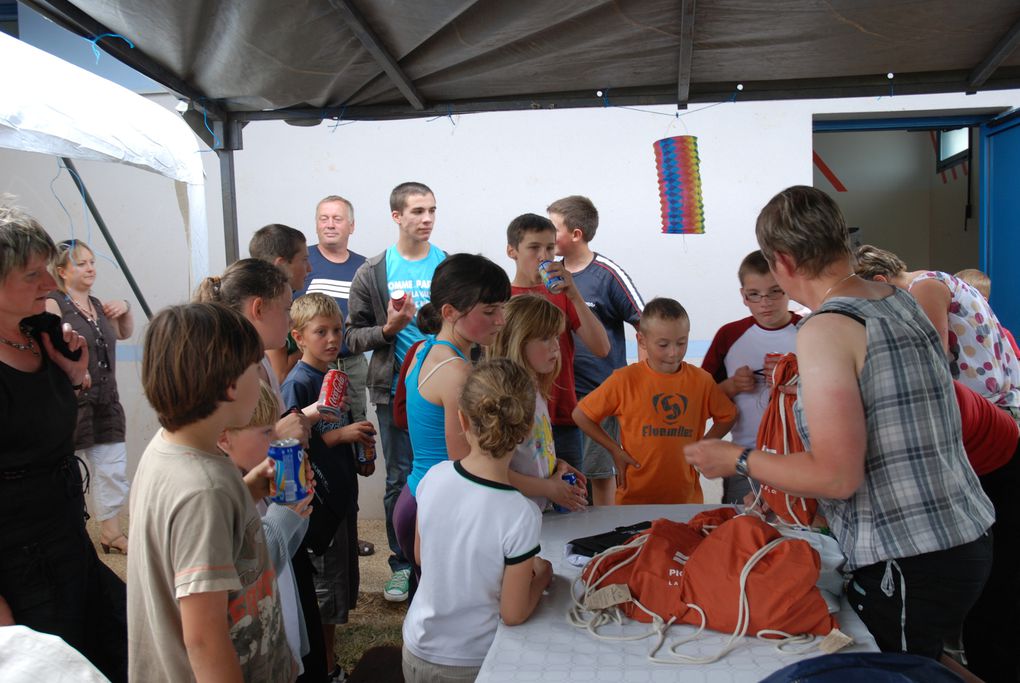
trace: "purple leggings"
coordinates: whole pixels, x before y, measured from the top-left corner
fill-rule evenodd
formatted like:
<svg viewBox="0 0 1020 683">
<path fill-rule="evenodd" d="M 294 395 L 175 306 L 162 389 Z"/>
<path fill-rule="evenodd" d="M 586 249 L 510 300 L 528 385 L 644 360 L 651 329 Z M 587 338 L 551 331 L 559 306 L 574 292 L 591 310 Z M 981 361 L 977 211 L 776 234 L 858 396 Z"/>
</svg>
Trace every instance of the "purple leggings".
<svg viewBox="0 0 1020 683">
<path fill-rule="evenodd" d="M 415 498 L 411 493 L 406 483 L 398 497 L 392 516 L 394 530 L 398 544 L 404 557 L 410 562 L 414 574 L 415 580 L 420 579 L 421 570 L 415 560 L 414 549 L 417 512 L 417 503 Z"/>
</svg>

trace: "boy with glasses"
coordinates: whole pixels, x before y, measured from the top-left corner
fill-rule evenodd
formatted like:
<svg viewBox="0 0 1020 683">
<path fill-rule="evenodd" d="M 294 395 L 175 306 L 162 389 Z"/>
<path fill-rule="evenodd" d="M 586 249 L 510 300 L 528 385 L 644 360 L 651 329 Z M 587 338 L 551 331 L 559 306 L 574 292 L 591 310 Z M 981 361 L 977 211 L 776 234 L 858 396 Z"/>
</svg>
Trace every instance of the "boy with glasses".
<svg viewBox="0 0 1020 683">
<path fill-rule="evenodd" d="M 766 355 L 796 352 L 796 325 L 801 316 L 789 311 L 789 298 L 778 285 L 760 251 L 755 251 L 743 259 L 738 270 L 742 299 L 752 315 L 722 326 L 717 332 L 703 360 L 702 368 L 711 374 L 724 392 L 736 403 L 739 413 L 731 434 L 733 442 L 744 447 L 754 447 L 760 422 L 768 402 L 771 381 L 766 370 Z M 738 475 L 724 478 L 723 504 L 741 503 L 751 490 L 750 481 L 745 477 Z"/>
</svg>

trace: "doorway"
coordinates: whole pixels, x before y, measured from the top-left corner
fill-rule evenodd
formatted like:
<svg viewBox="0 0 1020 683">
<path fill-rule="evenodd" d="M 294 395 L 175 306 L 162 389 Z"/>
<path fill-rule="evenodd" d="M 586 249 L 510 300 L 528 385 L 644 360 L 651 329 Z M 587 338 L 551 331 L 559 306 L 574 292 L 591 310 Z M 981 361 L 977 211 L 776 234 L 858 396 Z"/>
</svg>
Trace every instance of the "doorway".
<svg viewBox="0 0 1020 683">
<path fill-rule="evenodd" d="M 828 118 L 814 121 L 813 143 L 814 186 L 831 194 L 845 214 L 855 244 L 871 244 L 899 255 L 910 269 L 934 269 L 954 273 L 965 268 L 983 268 L 980 210 L 981 171 L 980 154 L 980 125 L 998 112 L 981 112 L 962 115 L 935 114 L 921 117 L 864 119 Z"/>
</svg>

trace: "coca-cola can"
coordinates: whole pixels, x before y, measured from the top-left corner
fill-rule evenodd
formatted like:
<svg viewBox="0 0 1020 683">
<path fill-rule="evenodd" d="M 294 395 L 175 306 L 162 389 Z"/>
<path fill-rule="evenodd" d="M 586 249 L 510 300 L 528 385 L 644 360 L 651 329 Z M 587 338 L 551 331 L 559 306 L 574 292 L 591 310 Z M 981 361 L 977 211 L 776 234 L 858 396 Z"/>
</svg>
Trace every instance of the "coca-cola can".
<svg viewBox="0 0 1020 683">
<path fill-rule="evenodd" d="M 320 413 L 327 414 L 339 417 L 342 411 L 340 407 L 346 395 L 349 383 L 348 375 L 344 372 L 336 369 L 329 369 L 325 375 L 318 400 L 317 408 Z"/>
<path fill-rule="evenodd" d="M 403 306 L 406 300 L 406 292 L 403 290 L 394 290 L 391 294 L 391 298 L 393 305 L 394 310 L 399 311 Z"/>
</svg>

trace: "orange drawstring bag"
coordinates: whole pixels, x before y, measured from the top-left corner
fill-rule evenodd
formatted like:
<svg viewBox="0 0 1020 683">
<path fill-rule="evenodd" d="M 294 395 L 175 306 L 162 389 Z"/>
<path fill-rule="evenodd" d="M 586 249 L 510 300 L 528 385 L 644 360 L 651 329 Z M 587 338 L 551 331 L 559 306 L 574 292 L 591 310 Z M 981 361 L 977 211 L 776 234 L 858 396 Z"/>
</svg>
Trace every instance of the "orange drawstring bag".
<svg viewBox="0 0 1020 683">
<path fill-rule="evenodd" d="M 592 558 L 576 581 L 583 585 L 580 597 L 572 590 L 574 605 L 567 616 L 573 625 L 587 629 L 594 637 L 609 640 L 632 640 L 658 636 L 649 657 L 654 661 L 670 663 L 706 663 L 717 660 L 739 645 L 743 635 L 776 640 L 781 644 L 809 642 L 814 634 L 827 636 L 817 647 L 831 652 L 853 641 L 840 633 L 817 586 L 821 562 L 817 553 L 807 541 L 782 535 L 774 527 L 751 515 L 738 515 L 729 507 L 700 513 L 688 525 L 659 518 L 649 530 Z M 698 637 L 703 628 L 731 634 L 725 646 L 714 655 L 698 657 L 677 653 L 677 648 Z M 620 621 L 620 614 L 651 625 L 647 632 L 613 636 L 599 633 L 601 626 Z M 667 629 L 678 621 L 699 627 L 696 633 L 670 645 L 668 655 L 656 656 L 665 643 Z"/>
<path fill-rule="evenodd" d="M 619 606 L 626 616 L 638 621 L 649 623 L 653 621 L 653 613 L 665 619 L 678 618 L 688 609 L 679 598 L 681 578 L 686 560 L 704 539 L 700 532 L 685 524 L 663 519 L 653 521 L 651 528 L 629 540 L 625 545 L 612 548 L 594 558 L 582 569 L 582 580 L 593 591 L 616 584 L 627 584 L 631 596 L 640 596 L 641 609 L 633 602 L 625 602 Z"/>
<path fill-rule="evenodd" d="M 741 635 L 809 634 L 825 636 L 838 627 L 816 585 L 820 569 L 819 554 L 805 541 L 782 536 L 776 528 L 753 516 L 740 515 L 722 524 L 708 534 L 687 562 L 683 577 L 680 598 L 684 604 L 695 605 L 704 613 L 704 620 L 693 607 L 679 618 L 686 623 L 725 633 L 742 630 Z"/>
<path fill-rule="evenodd" d="M 756 442 L 757 448 L 770 453 L 786 454 L 804 451 L 804 445 L 796 430 L 793 408 L 797 394 L 787 394 L 780 390 L 780 386 L 793 387 L 799 382 L 796 354 L 787 353 L 776 363 L 773 373 L 773 383 L 769 401 L 760 424 Z M 808 528 L 814 520 L 817 512 L 817 503 L 815 499 L 790 495 L 762 482 L 759 497 L 777 516 L 780 521 L 786 524 Z"/>
</svg>

